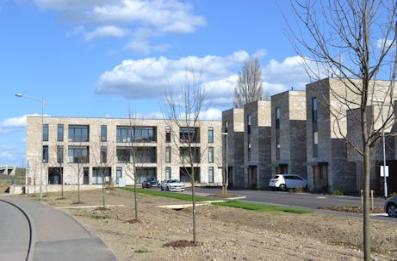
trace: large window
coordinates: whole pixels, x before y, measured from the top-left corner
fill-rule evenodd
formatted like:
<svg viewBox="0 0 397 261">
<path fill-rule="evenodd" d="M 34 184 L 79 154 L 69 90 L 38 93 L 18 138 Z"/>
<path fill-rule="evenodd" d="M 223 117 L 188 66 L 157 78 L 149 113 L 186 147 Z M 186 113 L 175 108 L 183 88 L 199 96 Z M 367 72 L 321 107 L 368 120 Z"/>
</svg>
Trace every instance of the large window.
<svg viewBox="0 0 397 261">
<path fill-rule="evenodd" d="M 57 127 L 57 141 L 59 142 L 63 142 L 64 140 L 64 125 L 62 124 L 58 124 Z"/>
<path fill-rule="evenodd" d="M 252 118 L 251 114 L 247 114 L 246 118 L 247 117 L 246 121 L 247 119 L 247 134 L 249 135 L 251 132 Z"/>
<path fill-rule="evenodd" d="M 57 148 L 57 162 L 58 164 L 62 164 L 64 161 L 64 146 L 60 145 L 58 145 Z"/>
<path fill-rule="evenodd" d="M 276 148 L 276 160 L 280 160 L 280 125 L 280 109 L 278 106 L 275 111 L 275 124 Z"/>
<path fill-rule="evenodd" d="M 151 127 L 129 126 L 117 126 L 117 132 L 116 134 L 118 143 L 139 142 L 155 142 L 156 140 L 156 127 Z"/>
<path fill-rule="evenodd" d="M 168 125 L 165 130 L 166 131 L 165 135 L 165 139 L 166 143 L 170 143 L 171 141 L 171 129 Z"/>
<path fill-rule="evenodd" d="M 101 142 L 106 142 L 107 140 L 107 125 L 101 125 L 101 132 L 100 134 L 101 138 Z"/>
<path fill-rule="evenodd" d="M 69 141 L 74 142 L 88 142 L 89 140 L 89 126 L 87 125 L 69 125 L 69 134 L 68 132 Z"/>
<path fill-rule="evenodd" d="M 44 145 L 42 149 L 42 162 L 44 163 L 48 163 L 49 157 L 48 150 L 48 146 L 46 145 Z"/>
<path fill-rule="evenodd" d="M 166 180 L 171 179 L 171 167 L 166 167 L 165 170 L 165 178 Z"/>
<path fill-rule="evenodd" d="M 100 163 L 107 163 L 107 146 L 101 146 L 100 151 Z"/>
<path fill-rule="evenodd" d="M 214 167 L 209 167 L 208 170 L 208 182 L 210 183 L 214 183 Z"/>
<path fill-rule="evenodd" d="M 311 101 L 312 117 L 312 130 L 313 148 L 313 157 L 318 157 L 318 107 L 317 98 L 315 97 L 313 97 Z"/>
<path fill-rule="evenodd" d="M 68 151 L 69 164 L 70 163 L 88 163 L 89 161 L 89 147 L 87 146 L 69 146 Z"/>
<path fill-rule="evenodd" d="M 208 162 L 210 163 L 214 163 L 214 147 L 209 147 L 208 150 Z"/>
<path fill-rule="evenodd" d="M 44 141 L 48 141 L 49 139 L 49 128 L 48 124 L 43 124 L 42 129 L 42 140 Z"/>
<path fill-rule="evenodd" d="M 166 158 L 165 159 L 166 163 L 171 163 L 171 147 L 166 147 L 166 151 L 165 156 Z"/>
<path fill-rule="evenodd" d="M 136 147 L 132 149 L 127 147 L 118 147 L 117 150 L 116 155 L 117 153 L 117 159 L 119 163 L 126 163 L 130 162 L 141 163 L 156 163 L 157 161 L 156 151 L 156 147 Z"/>
<path fill-rule="evenodd" d="M 199 143 L 200 141 L 200 130 L 199 128 L 191 127 L 181 127 L 180 130 L 180 142 L 184 143 L 186 142 L 195 143 Z"/>
<path fill-rule="evenodd" d="M 211 127 L 209 127 L 208 130 L 208 143 L 214 143 L 214 129 Z"/>
<path fill-rule="evenodd" d="M 193 163 L 200 163 L 200 148 L 198 147 L 191 147 L 193 148 L 185 147 L 180 147 L 180 155 L 182 163 L 183 164 L 189 164 L 190 162 L 190 155 L 191 153 Z"/>
</svg>

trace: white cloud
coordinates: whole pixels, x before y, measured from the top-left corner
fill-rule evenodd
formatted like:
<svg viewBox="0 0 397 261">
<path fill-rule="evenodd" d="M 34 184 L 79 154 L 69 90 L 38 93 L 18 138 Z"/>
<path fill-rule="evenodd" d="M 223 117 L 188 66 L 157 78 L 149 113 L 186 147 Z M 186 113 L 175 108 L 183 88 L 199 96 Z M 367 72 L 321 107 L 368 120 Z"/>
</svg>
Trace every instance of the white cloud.
<svg viewBox="0 0 397 261">
<path fill-rule="evenodd" d="M 238 72 L 241 70 L 242 64 L 250 55 L 245 51 L 239 51 L 227 56 L 219 56 L 209 55 L 200 57 L 194 56 L 182 57 L 178 59 L 169 59 L 165 57 L 155 57 L 143 59 L 129 60 L 125 60 L 119 65 L 110 70 L 103 73 L 98 80 L 96 90 L 98 93 L 116 95 L 137 99 L 155 98 L 159 98 L 163 97 L 166 91 L 170 89 L 176 91 L 184 83 L 186 75 L 186 69 L 190 69 L 201 73 L 201 80 L 206 90 L 209 106 L 232 106 L 232 101 L 233 91 L 238 79 Z M 263 77 L 263 84 L 266 96 L 290 89 L 291 86 L 297 89 L 303 89 L 309 80 L 303 64 L 303 59 L 298 56 L 290 56 L 281 61 L 272 59 L 262 67 Z"/>
<path fill-rule="evenodd" d="M 383 47 L 384 45 L 386 49 L 387 48 L 391 45 L 392 45 L 393 40 L 391 39 L 378 39 L 377 42 L 377 48 L 382 49 Z"/>
<path fill-rule="evenodd" d="M 222 116 L 222 110 L 215 108 L 210 108 L 200 113 L 200 119 L 209 120 L 221 120 Z"/>
<path fill-rule="evenodd" d="M 26 122 L 27 116 L 38 116 L 40 115 L 35 113 L 33 114 L 26 114 L 21 116 L 9 118 L 2 121 L 0 121 L 0 133 L 5 133 L 9 132 L 26 127 Z"/>
<path fill-rule="evenodd" d="M 90 41 L 95 39 L 112 37 L 121 38 L 128 34 L 128 31 L 119 27 L 115 26 L 107 25 L 109 26 L 102 26 L 97 28 L 93 31 L 89 32 L 85 34 L 85 39 L 86 41 Z"/>
<path fill-rule="evenodd" d="M 201 57 L 193 56 L 184 57 L 177 59 L 169 59 L 165 57 L 139 59 L 135 60 L 125 60 L 119 65 L 110 70 L 103 73 L 98 80 L 96 90 L 98 93 L 124 96 L 130 98 L 156 98 L 164 96 L 167 89 L 176 90 L 185 82 L 187 70 L 196 72 L 200 75 L 200 79 L 204 84 L 208 94 L 210 103 L 224 104 L 225 100 L 233 93 L 233 89 L 237 79 L 236 71 L 240 69 L 241 65 L 250 55 L 244 51 L 239 51 L 227 56 L 217 56 L 209 55 Z"/>
<path fill-rule="evenodd" d="M 36 5 L 42 9 L 51 10 L 58 12 L 62 18 L 78 24 L 79 29 L 77 32 L 81 33 L 81 29 L 84 28 L 91 32 L 85 35 L 85 40 L 91 40 L 105 37 L 116 37 L 121 38 L 127 35 L 126 30 L 131 31 L 133 35 L 129 50 L 136 51 L 141 51 L 132 43 L 137 42 L 145 42 L 147 47 L 151 45 L 150 39 L 154 37 L 159 37 L 166 34 L 183 34 L 195 32 L 197 28 L 205 25 L 206 21 L 204 17 L 199 15 L 195 15 L 192 5 L 180 0 L 83 0 L 32 0 Z M 158 46 L 143 49 L 145 51 L 154 49 L 158 51 L 162 49 Z M 120 27 L 127 28 L 129 29 L 120 29 Z M 74 34 L 68 33 L 69 36 Z"/>
</svg>

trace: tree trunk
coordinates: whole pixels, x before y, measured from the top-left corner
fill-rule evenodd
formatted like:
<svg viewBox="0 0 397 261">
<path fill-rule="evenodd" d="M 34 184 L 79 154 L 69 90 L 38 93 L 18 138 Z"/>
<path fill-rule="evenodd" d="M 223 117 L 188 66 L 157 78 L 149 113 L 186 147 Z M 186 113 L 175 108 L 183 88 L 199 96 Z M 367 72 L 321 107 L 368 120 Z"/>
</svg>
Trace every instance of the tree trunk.
<svg viewBox="0 0 397 261">
<path fill-rule="evenodd" d="M 192 210 L 193 228 L 193 242 L 195 245 L 196 241 L 196 220 L 195 203 L 195 172 L 194 167 L 195 166 L 191 165 L 192 175 L 191 183 L 192 187 Z"/>
<path fill-rule="evenodd" d="M 78 180 L 78 193 L 77 194 L 78 198 L 77 203 L 80 203 L 80 168 L 78 172 L 78 177 L 77 182 Z"/>
<path fill-rule="evenodd" d="M 61 199 L 64 199 L 64 179 L 63 168 L 61 168 Z"/>
<path fill-rule="evenodd" d="M 104 175 L 104 171 L 103 169 L 101 170 L 102 174 L 102 204 L 103 208 L 106 208 L 105 201 L 105 184 Z"/>
<path fill-rule="evenodd" d="M 136 182 L 137 181 L 135 178 L 134 185 L 134 198 L 135 214 L 135 220 L 138 220 L 138 203 L 137 199 Z"/>
</svg>

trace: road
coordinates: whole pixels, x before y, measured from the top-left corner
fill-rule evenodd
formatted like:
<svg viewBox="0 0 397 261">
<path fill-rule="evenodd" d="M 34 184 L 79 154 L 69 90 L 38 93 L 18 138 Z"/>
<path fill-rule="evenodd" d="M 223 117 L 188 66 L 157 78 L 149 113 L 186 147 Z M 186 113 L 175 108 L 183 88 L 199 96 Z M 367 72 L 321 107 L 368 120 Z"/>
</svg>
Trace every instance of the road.
<svg viewBox="0 0 397 261">
<path fill-rule="evenodd" d="M 72 217 L 63 212 L 40 203 L 16 197 L 0 197 L 0 199 L 14 204 L 22 209 L 26 213 L 27 217 L 14 207 L 3 202 L 0 206 L 0 211 L 1 215 L 0 224 L 1 237 L 0 242 L 0 260 L 26 260 L 26 255 L 28 246 L 29 236 L 32 235 L 32 242 L 29 260 L 46 261 L 56 260 L 59 261 L 92 260 L 111 261 L 116 260 L 114 255 L 104 244 L 101 239 L 94 235 L 80 224 Z M 31 231 L 29 230 L 28 219 L 31 223 Z M 11 249 L 4 252 L 2 248 Z M 6 237 L 3 236 L 3 230 L 5 233 Z M 16 258 L 9 258 L 11 256 Z"/>
<path fill-rule="evenodd" d="M 24 260 L 27 258 L 29 249 L 30 242 L 30 228 L 28 219 L 24 216 L 23 212 L 16 207 L 8 203 L 9 202 L 0 201 L 0 229 L 1 233 L 0 240 L 0 260 Z"/>
<path fill-rule="evenodd" d="M 361 206 L 361 201 L 360 197 L 350 196 L 340 196 L 325 194 L 297 193 L 293 193 L 281 191 L 244 190 L 230 190 L 229 192 L 238 196 L 245 196 L 244 201 L 275 204 L 308 208 L 313 209 L 318 211 L 320 207 L 333 206 Z M 221 193 L 221 189 L 217 188 L 203 188 L 197 187 L 196 192 L 204 195 L 217 194 Z M 350 213 L 331 211 L 325 211 L 321 210 L 321 212 L 325 212 L 336 215 L 343 216 L 354 216 L 361 217 L 361 214 Z M 373 216 L 372 218 L 379 220 L 385 220 L 397 222 L 397 218 L 390 218 L 382 215 Z M 374 198 L 374 205 L 376 207 L 383 208 L 384 200 L 380 198 Z M 190 193 L 190 188 L 187 188 L 185 193 Z"/>
</svg>

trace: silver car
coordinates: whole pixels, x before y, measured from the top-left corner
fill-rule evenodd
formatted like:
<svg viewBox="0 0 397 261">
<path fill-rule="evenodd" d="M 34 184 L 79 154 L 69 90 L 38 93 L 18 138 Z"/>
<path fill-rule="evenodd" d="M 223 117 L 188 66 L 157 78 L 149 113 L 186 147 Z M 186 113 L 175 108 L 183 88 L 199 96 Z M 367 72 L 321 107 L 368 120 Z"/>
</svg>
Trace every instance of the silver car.
<svg viewBox="0 0 397 261">
<path fill-rule="evenodd" d="M 393 197 L 388 198 L 385 203 L 384 208 L 385 208 L 385 212 L 387 213 L 389 217 L 397 217 L 397 196 L 393 196 Z"/>
<path fill-rule="evenodd" d="M 183 192 L 185 188 L 183 182 L 182 184 L 179 180 L 173 179 L 169 180 L 166 180 L 162 182 L 161 181 L 160 187 L 163 192 L 163 190 L 170 191 Z"/>
</svg>

